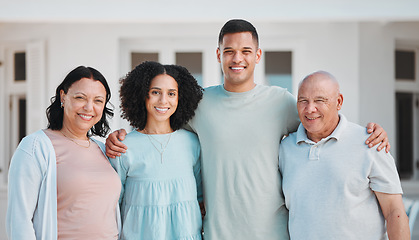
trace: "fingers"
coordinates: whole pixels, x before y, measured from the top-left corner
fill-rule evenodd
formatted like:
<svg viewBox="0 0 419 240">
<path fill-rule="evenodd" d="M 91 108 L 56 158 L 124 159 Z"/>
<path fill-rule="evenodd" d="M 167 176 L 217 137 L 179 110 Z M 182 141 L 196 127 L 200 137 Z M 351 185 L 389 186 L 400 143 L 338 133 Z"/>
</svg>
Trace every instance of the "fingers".
<svg viewBox="0 0 419 240">
<path fill-rule="evenodd" d="M 375 130 L 369 137 L 365 142 L 370 148 L 379 144 L 378 148 L 377 146 L 377 151 L 381 151 L 384 147 L 387 154 L 390 150 L 390 145 L 389 140 L 386 133 L 383 128 L 382 128 L 378 125 L 376 125 L 376 129 Z"/>
<path fill-rule="evenodd" d="M 383 138 L 380 139 L 381 132 L 373 131 L 375 132 L 372 132 L 365 142 L 370 148 L 381 142 Z"/>
<path fill-rule="evenodd" d="M 126 135 L 127 135 L 127 133 L 125 129 L 120 129 L 116 131 L 118 132 L 118 134 L 117 138 L 121 140 L 122 141 L 124 140 Z"/>
<path fill-rule="evenodd" d="M 118 156 L 121 156 L 121 153 L 125 153 L 127 148 L 125 144 L 118 140 L 118 137 L 122 138 L 121 140 L 125 139 L 126 131 L 123 129 L 119 130 L 117 130 L 111 133 L 106 140 L 106 155 L 111 158 L 114 158 Z"/>
<path fill-rule="evenodd" d="M 106 156 L 108 156 L 110 158 L 115 158 L 121 155 L 120 153 L 112 150 L 107 146 L 106 149 Z"/>
<path fill-rule="evenodd" d="M 391 146 L 389 142 L 388 142 L 386 138 L 382 143 L 378 146 L 377 151 L 381 151 L 384 147 L 387 154 L 388 153 L 389 153 Z"/>
<path fill-rule="evenodd" d="M 372 133 L 374 130 L 376 124 L 375 123 L 371 123 L 371 122 L 367 124 L 367 133 Z"/>
</svg>

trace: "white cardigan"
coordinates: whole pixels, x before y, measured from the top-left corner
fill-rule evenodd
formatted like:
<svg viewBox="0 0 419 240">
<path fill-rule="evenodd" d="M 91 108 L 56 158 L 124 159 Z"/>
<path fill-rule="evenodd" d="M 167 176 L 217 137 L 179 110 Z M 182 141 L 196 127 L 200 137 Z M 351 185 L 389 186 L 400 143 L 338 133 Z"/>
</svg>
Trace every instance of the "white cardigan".
<svg viewBox="0 0 419 240">
<path fill-rule="evenodd" d="M 9 171 L 8 186 L 8 204 L 6 220 L 6 229 L 9 240 L 57 240 L 57 196 L 56 173 L 56 156 L 55 151 L 49 138 L 42 129 L 38 131 L 27 136 L 21 141 L 12 158 Z M 105 148 L 104 144 L 93 139 L 96 142 L 105 154 Z M 118 223 L 118 229 L 120 229 L 119 207 L 118 206 L 116 215 Z"/>
</svg>

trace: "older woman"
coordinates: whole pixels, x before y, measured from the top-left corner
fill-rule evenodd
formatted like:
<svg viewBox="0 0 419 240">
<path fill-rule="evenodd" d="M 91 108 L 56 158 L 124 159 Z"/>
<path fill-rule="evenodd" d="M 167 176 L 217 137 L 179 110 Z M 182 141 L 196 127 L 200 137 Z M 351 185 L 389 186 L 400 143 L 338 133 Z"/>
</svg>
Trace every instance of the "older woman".
<svg viewBox="0 0 419 240">
<path fill-rule="evenodd" d="M 105 149 L 103 144 L 89 137 L 93 135 L 104 137 L 110 129 L 106 118 L 114 115 L 112 110 L 107 107 L 111 94 L 106 80 L 101 73 L 90 67 L 80 66 L 70 72 L 56 90 L 56 94 L 51 100 L 51 104 L 47 109 L 48 127 L 44 130 L 40 130 L 26 137 L 22 140 L 12 158 L 9 173 L 7 221 L 7 232 L 9 239 L 41 239 L 45 240 L 54 239 L 118 239 L 118 210 L 117 204 L 121 188 L 121 184 L 118 176 L 103 153 Z"/>
</svg>

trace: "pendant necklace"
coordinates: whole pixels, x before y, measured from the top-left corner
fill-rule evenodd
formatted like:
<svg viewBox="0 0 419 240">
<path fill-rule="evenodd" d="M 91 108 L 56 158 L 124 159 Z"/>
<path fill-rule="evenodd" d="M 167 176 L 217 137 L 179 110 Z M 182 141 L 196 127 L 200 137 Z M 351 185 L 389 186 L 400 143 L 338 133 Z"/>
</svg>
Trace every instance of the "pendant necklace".
<svg viewBox="0 0 419 240">
<path fill-rule="evenodd" d="M 90 140 L 86 140 L 88 141 L 88 146 L 85 146 L 79 143 L 73 139 L 69 137 L 67 137 L 60 129 L 61 134 L 65 137 L 73 142 L 78 145 L 85 148 L 89 148 L 91 143 L 90 144 Z"/>
<path fill-rule="evenodd" d="M 163 154 L 168 145 L 169 142 L 171 137 L 172 133 L 169 133 L 169 136 L 168 136 L 166 141 L 164 145 L 163 146 L 164 141 L 162 142 L 159 141 L 151 135 L 149 134 L 148 133 L 146 129 L 144 129 L 144 131 L 146 134 L 149 140 L 152 144 L 155 149 L 160 153 L 161 159 L 161 165 L 163 162 Z M 160 149 L 156 146 L 154 142 L 156 142 L 160 144 Z"/>
</svg>

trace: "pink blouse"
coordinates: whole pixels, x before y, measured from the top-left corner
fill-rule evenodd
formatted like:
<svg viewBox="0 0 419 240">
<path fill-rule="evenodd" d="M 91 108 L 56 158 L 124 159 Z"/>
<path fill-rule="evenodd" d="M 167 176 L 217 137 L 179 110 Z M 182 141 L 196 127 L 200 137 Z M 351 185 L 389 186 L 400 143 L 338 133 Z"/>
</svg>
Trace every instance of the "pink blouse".
<svg viewBox="0 0 419 240">
<path fill-rule="evenodd" d="M 91 141 L 89 148 L 83 147 L 79 145 L 67 138 L 59 131 L 46 130 L 45 132 L 51 140 L 55 150 L 57 162 L 57 207 L 58 239 L 80 239 L 113 240 L 118 238 L 118 234 L 116 210 L 121 190 L 121 183 L 118 176 L 96 143 Z M 79 143 L 87 147 L 87 141 L 79 141 Z"/>
</svg>

